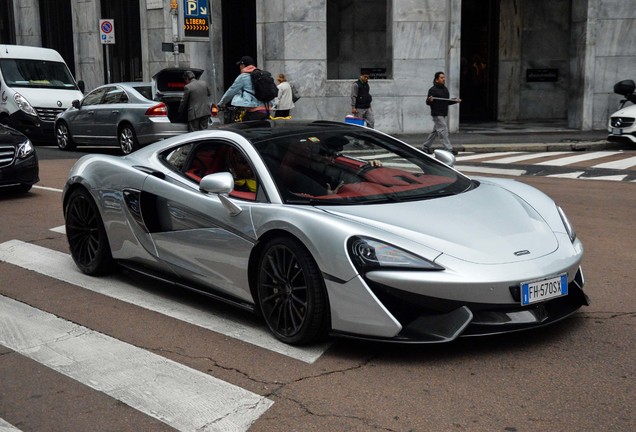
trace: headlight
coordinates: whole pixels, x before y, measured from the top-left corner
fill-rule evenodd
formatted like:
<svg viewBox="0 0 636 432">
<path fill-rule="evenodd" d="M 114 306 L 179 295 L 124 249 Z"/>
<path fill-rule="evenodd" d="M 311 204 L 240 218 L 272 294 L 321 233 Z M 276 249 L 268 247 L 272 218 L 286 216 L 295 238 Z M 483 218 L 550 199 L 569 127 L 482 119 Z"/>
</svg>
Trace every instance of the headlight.
<svg viewBox="0 0 636 432">
<path fill-rule="evenodd" d="M 402 269 L 425 270 L 443 270 L 443 268 L 432 262 L 405 251 L 396 247 L 373 239 L 358 237 L 352 237 L 348 243 L 348 252 L 354 264 L 359 271 L 363 272 L 375 269 Z"/>
<path fill-rule="evenodd" d="M 26 99 L 21 94 L 17 93 L 14 95 L 14 99 L 19 109 L 30 115 L 37 116 L 37 112 L 35 110 Z"/>
<path fill-rule="evenodd" d="M 572 243 L 576 238 L 576 233 L 565 213 L 561 207 L 557 206 L 558 211 L 565 228 L 568 235 Z"/>
<path fill-rule="evenodd" d="M 17 154 L 17 158 L 22 159 L 27 157 L 35 151 L 34 147 L 30 140 L 27 139 L 27 140 L 22 143 L 18 146 L 16 154 Z"/>
</svg>

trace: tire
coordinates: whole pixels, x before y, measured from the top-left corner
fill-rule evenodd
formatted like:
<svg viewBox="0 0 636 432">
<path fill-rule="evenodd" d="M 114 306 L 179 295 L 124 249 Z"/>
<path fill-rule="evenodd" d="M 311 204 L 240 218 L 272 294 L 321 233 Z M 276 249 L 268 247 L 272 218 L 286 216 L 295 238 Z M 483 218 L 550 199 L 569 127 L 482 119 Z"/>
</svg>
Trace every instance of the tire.
<svg viewBox="0 0 636 432">
<path fill-rule="evenodd" d="M 264 248 L 259 260 L 257 286 L 258 306 L 269 328 L 276 338 L 288 344 L 308 344 L 326 336 L 328 317 L 326 291 L 321 273 L 314 259 L 304 246 L 297 241 L 286 237 L 281 237 L 270 240 Z"/>
<path fill-rule="evenodd" d="M 127 155 L 138 149 L 139 145 L 137 141 L 136 135 L 132 126 L 128 124 L 123 124 L 125 125 L 120 126 L 118 134 L 118 140 L 120 149 L 123 154 Z"/>
<path fill-rule="evenodd" d="M 76 146 L 73 140 L 68 126 L 66 122 L 62 121 L 57 123 L 55 132 L 57 144 L 59 149 L 66 151 L 75 150 Z"/>
<path fill-rule="evenodd" d="M 65 214 L 65 221 L 66 233 L 72 257 L 78 268 L 84 273 L 90 275 L 106 274 L 112 270 L 114 265 L 107 236 L 101 216 L 93 199 L 85 189 L 77 189 L 72 192 L 67 204 Z"/>
</svg>

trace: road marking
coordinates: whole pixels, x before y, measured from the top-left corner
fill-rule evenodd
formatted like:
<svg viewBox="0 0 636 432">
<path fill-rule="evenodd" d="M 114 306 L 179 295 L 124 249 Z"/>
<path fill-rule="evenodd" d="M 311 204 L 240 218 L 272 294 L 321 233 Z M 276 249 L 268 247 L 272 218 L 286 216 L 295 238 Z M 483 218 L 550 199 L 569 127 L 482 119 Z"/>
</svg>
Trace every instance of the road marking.
<svg viewBox="0 0 636 432">
<path fill-rule="evenodd" d="M 0 260 L 77 286 L 109 297 L 145 308 L 162 314 L 227 336 L 308 363 L 314 363 L 331 345 L 326 343 L 301 348 L 285 344 L 275 339 L 266 328 L 265 324 L 259 325 L 248 322 L 239 322 L 236 317 L 225 314 L 218 309 L 213 312 L 195 304 L 177 301 L 158 292 L 148 291 L 130 284 L 114 276 L 106 277 L 91 277 L 80 272 L 76 267 L 70 255 L 17 240 L 0 243 Z"/>
<path fill-rule="evenodd" d="M 581 176 L 585 173 L 582 171 L 578 171 L 576 172 L 567 173 L 548 175 L 544 177 L 559 178 L 565 178 L 578 179 L 580 175 Z"/>
<path fill-rule="evenodd" d="M 458 166 L 453 167 L 461 172 L 469 172 L 485 174 L 501 175 L 516 176 L 521 176 L 526 174 L 526 170 L 508 169 L 502 169 L 485 167 L 467 166 Z"/>
<path fill-rule="evenodd" d="M 576 163 L 600 158 L 610 156 L 621 153 L 617 151 L 600 151 L 598 152 L 587 152 L 579 154 L 561 158 L 553 160 L 545 161 L 537 163 L 536 165 L 553 166 L 564 166 Z"/>
<path fill-rule="evenodd" d="M 0 295 L 0 343 L 18 353 L 128 405 L 180 431 L 246 431 L 268 409 L 273 405 L 273 401 L 201 372 L 98 332 L 62 319 L 9 298 Z"/>
<path fill-rule="evenodd" d="M 630 168 L 636 165 L 636 156 L 631 157 L 615 161 L 602 163 L 594 166 L 591 168 L 596 168 L 619 169 L 625 169 Z"/>
<path fill-rule="evenodd" d="M 62 189 L 47 187 L 35 185 L 33 185 L 33 188 L 43 190 L 45 190 L 57 192 L 63 192 L 63 190 Z"/>
<path fill-rule="evenodd" d="M 610 176 L 605 176 L 585 177 L 579 177 L 580 179 L 585 180 L 595 180 L 616 181 L 622 181 L 628 176 L 626 175 L 612 175 Z"/>
<path fill-rule="evenodd" d="M 0 432 L 22 432 L 21 430 L 16 428 L 12 425 L 1 418 L 0 419 Z"/>
<path fill-rule="evenodd" d="M 66 234 L 65 225 L 60 225 L 62 226 L 55 227 L 50 229 L 50 231 L 57 232 L 57 233 Z"/>
<path fill-rule="evenodd" d="M 457 161 L 462 162 L 470 160 L 480 159 L 492 157 L 505 156 L 516 155 L 521 152 L 493 152 L 491 153 L 481 153 L 466 155 L 457 156 L 456 159 Z"/>
<path fill-rule="evenodd" d="M 531 159 L 535 159 L 550 156 L 556 156 L 566 154 L 570 154 L 570 152 L 541 152 L 537 153 L 528 153 L 520 155 L 508 157 L 490 161 L 487 163 L 502 164 L 506 164 L 515 163 Z"/>
</svg>

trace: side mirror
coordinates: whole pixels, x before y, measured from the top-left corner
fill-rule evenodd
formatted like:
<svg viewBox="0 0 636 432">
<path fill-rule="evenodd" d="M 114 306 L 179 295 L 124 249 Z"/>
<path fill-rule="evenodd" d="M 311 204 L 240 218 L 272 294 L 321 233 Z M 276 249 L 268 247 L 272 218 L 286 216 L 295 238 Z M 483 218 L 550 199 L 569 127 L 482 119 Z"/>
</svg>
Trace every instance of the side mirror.
<svg viewBox="0 0 636 432">
<path fill-rule="evenodd" d="M 71 106 L 77 109 L 79 109 L 81 105 L 79 100 L 73 100 L 71 104 L 73 105 Z"/>
<path fill-rule="evenodd" d="M 81 92 L 84 93 L 85 91 L 85 82 L 83 80 L 79 80 L 77 84 Z"/>
<path fill-rule="evenodd" d="M 434 151 L 435 156 L 435 160 L 436 159 L 443 163 L 452 167 L 455 164 L 456 160 L 455 156 L 450 152 L 446 150 L 440 150 L 438 149 Z"/>
<path fill-rule="evenodd" d="M 226 209 L 232 216 L 236 216 L 242 212 L 243 209 L 226 196 L 234 187 L 234 179 L 231 173 L 227 172 L 221 172 L 208 175 L 202 178 L 199 185 L 200 190 L 209 193 L 213 193 L 217 194 L 221 202 Z"/>
</svg>

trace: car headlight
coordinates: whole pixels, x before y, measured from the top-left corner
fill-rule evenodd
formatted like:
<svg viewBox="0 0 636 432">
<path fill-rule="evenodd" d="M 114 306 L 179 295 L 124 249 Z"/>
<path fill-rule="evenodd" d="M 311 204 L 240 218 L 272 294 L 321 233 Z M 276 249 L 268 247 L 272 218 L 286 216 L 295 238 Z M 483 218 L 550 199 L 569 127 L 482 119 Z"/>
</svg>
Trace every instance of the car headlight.
<svg viewBox="0 0 636 432">
<path fill-rule="evenodd" d="M 348 252 L 355 266 L 360 272 L 364 272 L 375 269 L 402 269 L 425 270 L 444 270 L 441 266 L 389 244 L 368 238 L 358 237 L 352 237 L 348 243 Z"/>
<path fill-rule="evenodd" d="M 575 231 L 569 220 L 565 214 L 565 213 L 561 207 L 557 206 L 557 209 L 571 242 L 574 242 L 577 236 Z"/>
<path fill-rule="evenodd" d="M 35 149 L 31 141 L 27 139 L 27 140 L 20 144 L 18 147 L 16 152 L 17 158 L 22 159 L 27 157 L 33 153 L 34 153 Z"/>
<path fill-rule="evenodd" d="M 14 95 L 14 99 L 19 109 L 30 115 L 37 116 L 37 112 L 36 111 L 30 104 L 21 94 L 17 93 Z"/>
</svg>

